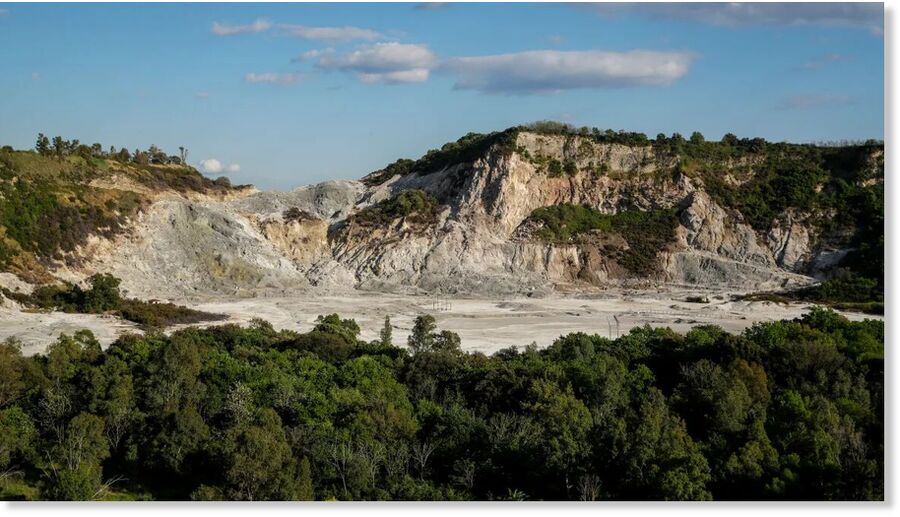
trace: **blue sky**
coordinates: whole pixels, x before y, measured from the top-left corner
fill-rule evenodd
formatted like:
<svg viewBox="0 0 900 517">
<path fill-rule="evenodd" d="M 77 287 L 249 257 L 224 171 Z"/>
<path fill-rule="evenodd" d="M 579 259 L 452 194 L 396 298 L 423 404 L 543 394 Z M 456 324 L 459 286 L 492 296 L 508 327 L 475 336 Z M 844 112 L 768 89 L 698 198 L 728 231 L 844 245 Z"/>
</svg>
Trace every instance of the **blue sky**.
<svg viewBox="0 0 900 517">
<path fill-rule="evenodd" d="M 585 126 L 642 131 L 649 134 L 699 131 L 716 140 L 726 132 L 791 141 L 884 138 L 884 49 L 882 4 L 652 5 L 472 4 L 0 4 L 0 143 L 30 149 L 38 132 L 131 149 L 155 144 L 174 153 L 180 144 L 190 148 L 190 161 L 212 176 L 229 175 L 233 181 L 281 190 L 328 179 L 355 179 L 400 157 L 414 157 L 470 131 L 484 132 L 549 118 Z"/>
</svg>

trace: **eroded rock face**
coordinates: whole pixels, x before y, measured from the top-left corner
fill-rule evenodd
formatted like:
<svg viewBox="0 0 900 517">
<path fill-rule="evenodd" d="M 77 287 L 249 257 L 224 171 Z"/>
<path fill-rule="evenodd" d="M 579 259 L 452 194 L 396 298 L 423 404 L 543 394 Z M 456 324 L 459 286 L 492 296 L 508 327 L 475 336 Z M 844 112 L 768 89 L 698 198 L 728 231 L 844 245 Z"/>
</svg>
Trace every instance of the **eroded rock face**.
<svg viewBox="0 0 900 517">
<path fill-rule="evenodd" d="M 161 298 L 205 293 L 209 292 L 242 295 L 270 290 L 277 291 L 309 285 L 302 269 L 256 229 L 252 221 L 224 209 L 221 203 L 196 203 L 185 200 L 167 200 L 156 203 L 138 221 L 131 235 L 118 241 L 112 253 L 95 258 L 83 274 L 99 271 L 109 272 L 122 279 L 122 286 L 130 295 Z"/>
<path fill-rule="evenodd" d="M 687 206 L 681 215 L 680 220 L 683 231 L 679 232 L 683 247 L 703 253 L 714 254 L 726 259 L 771 268 L 777 263 L 770 250 L 760 245 L 755 231 L 749 225 L 742 223 L 739 214 L 730 214 L 711 200 L 704 191 L 695 191 L 689 196 Z"/>
<path fill-rule="evenodd" d="M 255 214 L 247 214 L 248 218 L 256 222 L 258 229 L 271 244 L 294 262 L 301 266 L 310 266 L 330 254 L 328 239 L 328 224 L 323 220 L 316 218 L 312 218 L 297 220 L 286 220 L 282 217 L 258 220 Z"/>
<path fill-rule="evenodd" d="M 779 218 L 767 234 L 768 244 L 774 255 L 777 263 L 780 267 L 791 270 L 800 270 L 806 266 L 811 258 L 813 240 L 813 236 L 808 228 L 794 211 L 789 211 Z"/>
<path fill-rule="evenodd" d="M 174 293 L 220 292 L 225 293 L 356 288 L 401 291 L 437 291 L 487 294 L 548 292 L 554 289 L 587 290 L 612 286 L 651 287 L 666 284 L 730 287 L 749 290 L 779 287 L 809 281 L 802 273 L 810 262 L 813 236 L 800 214 L 786 214 L 766 235 L 760 235 L 735 212 L 722 208 L 690 178 L 674 172 L 676 166 L 651 148 L 597 143 L 585 138 L 519 133 L 514 153 L 491 151 L 471 163 L 456 164 L 422 175 L 395 176 L 382 184 L 368 187 L 359 182 L 333 181 L 281 193 L 263 192 L 228 201 L 165 200 L 157 203 L 138 221 L 130 238 L 87 266 L 82 273 L 107 270 L 123 278 L 126 288 L 151 293 L 155 278 Z M 579 243 L 553 244 L 539 241 L 524 222 L 535 209 L 561 203 L 584 204 L 611 215 L 624 210 L 678 209 L 679 216 L 674 241 L 659 251 L 657 272 L 637 277 L 611 259 L 610 253 L 628 248 L 627 242 L 588 240 Z M 436 218 L 423 225 L 402 217 L 379 226 L 358 226 L 351 215 L 411 188 L 433 193 L 441 205 Z M 577 172 L 551 177 L 544 166 L 551 160 L 574 164 Z M 309 215 L 297 220 L 284 216 L 291 208 Z"/>
</svg>

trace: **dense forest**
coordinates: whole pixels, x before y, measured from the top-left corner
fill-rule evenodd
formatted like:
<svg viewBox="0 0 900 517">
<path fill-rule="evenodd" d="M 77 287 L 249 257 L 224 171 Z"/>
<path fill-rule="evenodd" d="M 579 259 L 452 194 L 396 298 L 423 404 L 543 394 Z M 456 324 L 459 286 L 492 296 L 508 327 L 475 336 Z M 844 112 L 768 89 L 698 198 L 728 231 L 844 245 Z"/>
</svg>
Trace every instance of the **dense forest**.
<svg viewBox="0 0 900 517">
<path fill-rule="evenodd" d="M 798 320 L 757 324 L 737 336 L 711 326 L 697 327 L 684 335 L 663 328 L 637 328 L 615 340 L 580 333 L 565 335 L 548 348 L 509 348 L 491 356 L 462 352 L 457 334 L 436 328 L 432 316 L 419 316 L 404 348 L 393 342 L 393 328 L 388 318 L 378 340 L 362 341 L 355 321 L 334 315 L 322 316 L 310 332 L 278 331 L 261 319 L 244 328 L 232 325 L 123 336 L 104 351 L 88 331 L 62 337 L 42 355 L 23 357 L 15 340 L 0 345 L 0 499 L 401 500 L 880 500 L 884 498 L 883 322 L 852 322 L 829 310 L 816 308 Z"/>
</svg>

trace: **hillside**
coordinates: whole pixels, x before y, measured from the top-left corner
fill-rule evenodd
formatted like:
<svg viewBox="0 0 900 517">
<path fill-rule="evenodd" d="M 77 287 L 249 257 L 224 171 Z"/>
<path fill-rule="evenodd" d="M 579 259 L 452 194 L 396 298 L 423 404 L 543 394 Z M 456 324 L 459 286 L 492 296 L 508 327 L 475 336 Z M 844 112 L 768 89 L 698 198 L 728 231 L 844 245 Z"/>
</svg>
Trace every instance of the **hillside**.
<svg viewBox="0 0 900 517">
<path fill-rule="evenodd" d="M 90 256 L 90 248 L 127 232 L 136 217 L 156 202 L 167 197 L 190 199 L 223 199 L 244 188 L 235 189 L 225 182 L 210 180 L 191 167 L 172 163 L 143 163 L 86 149 L 51 152 L 14 151 L 7 146 L 0 149 L 0 271 L 10 272 L 29 282 L 38 283 L 50 282 L 61 268 L 77 266 Z"/>
<path fill-rule="evenodd" d="M 237 191 L 217 184 L 185 168 L 183 175 L 171 175 L 170 168 L 122 166 L 108 160 L 88 168 L 72 159 L 61 163 L 26 152 L 4 153 L 4 189 L 19 188 L 23 157 L 40 161 L 40 168 L 65 168 L 64 180 L 53 180 L 54 199 L 74 199 L 77 209 L 64 202 L 29 219 L 78 213 L 81 231 L 40 242 L 27 236 L 28 220 L 3 216 L 8 253 L 2 268 L 30 281 L 46 281 L 31 270 L 76 280 L 97 272 L 116 274 L 128 292 L 145 298 L 213 294 L 238 295 L 348 289 L 485 294 L 569 292 L 588 292 L 609 287 L 655 288 L 671 285 L 753 292 L 799 287 L 830 278 L 865 286 L 876 299 L 883 290 L 883 143 L 823 147 L 727 137 L 717 142 L 705 141 L 701 135 L 648 138 L 644 134 L 569 128 L 559 124 L 545 123 L 484 135 L 470 134 L 416 160 L 400 160 L 357 181 L 333 181 L 284 193 Z M 0 214 L 18 213 L 5 193 Z M 27 184 L 41 184 L 37 173 Z"/>
</svg>

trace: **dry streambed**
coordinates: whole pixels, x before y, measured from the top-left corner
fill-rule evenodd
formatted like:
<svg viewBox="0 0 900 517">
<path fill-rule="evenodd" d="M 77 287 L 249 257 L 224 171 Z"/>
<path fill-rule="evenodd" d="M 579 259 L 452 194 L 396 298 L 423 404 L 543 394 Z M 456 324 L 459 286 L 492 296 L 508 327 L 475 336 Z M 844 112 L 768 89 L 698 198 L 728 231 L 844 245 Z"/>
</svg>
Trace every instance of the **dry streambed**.
<svg viewBox="0 0 900 517">
<path fill-rule="evenodd" d="M 172 300 L 176 303 L 207 312 L 227 314 L 231 322 L 245 324 L 255 317 L 265 319 L 279 329 L 310 330 L 318 315 L 333 313 L 356 319 L 362 329 L 361 338 L 369 340 L 377 338 L 386 315 L 393 322 L 395 343 L 404 343 L 415 317 L 426 313 L 434 315 L 440 328 L 459 333 L 464 350 L 490 353 L 509 346 L 524 346 L 533 342 L 540 346 L 548 346 L 556 337 L 571 332 L 582 332 L 614 337 L 626 333 L 633 327 L 645 325 L 669 327 L 682 333 L 697 325 L 713 324 L 732 332 L 739 332 L 756 322 L 795 318 L 807 311 L 808 304 L 780 305 L 768 302 L 731 301 L 727 294 L 709 296 L 709 303 L 692 303 L 686 301 L 691 292 L 663 293 L 610 292 L 591 297 L 514 298 L 504 299 L 444 298 L 367 293 L 361 292 L 340 296 L 319 296 L 300 294 L 295 296 L 228 299 Z M 8 304 L 0 307 L 0 340 L 13 336 L 22 341 L 24 354 L 40 353 L 61 333 L 72 333 L 83 328 L 91 330 L 105 346 L 110 343 L 121 333 L 139 331 L 135 325 L 114 317 L 53 312 L 24 312 Z M 846 313 L 850 319 L 873 318 L 859 314 Z"/>
</svg>

